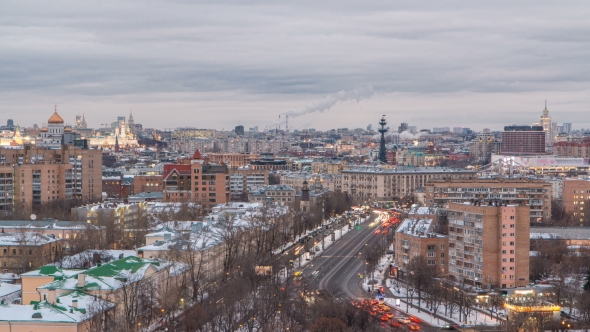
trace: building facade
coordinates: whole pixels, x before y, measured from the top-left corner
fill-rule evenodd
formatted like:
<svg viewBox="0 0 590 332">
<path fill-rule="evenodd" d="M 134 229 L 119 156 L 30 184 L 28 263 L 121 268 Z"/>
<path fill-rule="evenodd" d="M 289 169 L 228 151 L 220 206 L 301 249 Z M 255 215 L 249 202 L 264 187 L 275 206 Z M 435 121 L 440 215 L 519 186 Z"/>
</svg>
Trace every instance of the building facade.
<svg viewBox="0 0 590 332">
<path fill-rule="evenodd" d="M 563 180 L 563 185 L 562 200 L 565 210 L 573 216 L 574 221 L 582 223 L 585 219 L 587 220 L 590 215 L 590 205 L 587 204 L 590 202 L 590 181 L 587 179 L 572 179 L 568 178 Z"/>
<path fill-rule="evenodd" d="M 484 204 L 479 205 L 451 203 L 448 210 L 449 230 L 449 274 L 455 281 L 484 288 L 491 288 L 495 286 L 503 288 L 511 288 L 529 285 L 529 280 L 530 223 L 529 218 L 529 206 L 520 205 L 508 205 L 492 206 Z"/>
<path fill-rule="evenodd" d="M 413 195 L 416 189 L 425 187 L 427 182 L 434 179 L 473 179 L 476 175 L 476 171 L 438 167 L 396 167 L 392 168 L 372 167 L 357 167 L 353 168 L 342 170 L 342 191 L 348 193 L 355 201 L 360 202 L 367 200 L 385 200 L 395 197 L 403 197 L 407 195 Z"/>
<path fill-rule="evenodd" d="M 460 180 L 432 180 L 426 186 L 426 205 L 431 206 L 448 207 L 450 203 L 461 203 L 474 200 L 500 201 L 504 204 L 509 204 L 526 205 L 530 206 L 530 218 L 529 222 L 534 223 L 542 222 L 548 220 L 551 215 L 551 203 L 552 185 L 544 180 L 489 178 L 484 179 Z"/>
<path fill-rule="evenodd" d="M 542 126 L 506 126 L 502 135 L 502 154 L 546 154 L 546 134 Z"/>
<path fill-rule="evenodd" d="M 415 257 L 421 257 L 425 260 L 427 265 L 432 271 L 434 275 L 441 276 L 446 276 L 448 263 L 448 236 L 443 235 L 436 233 L 434 220 L 425 218 L 406 218 L 401 223 L 397 229 L 395 235 L 395 256 L 398 266 L 402 271 L 406 271 L 411 260 Z"/>
</svg>

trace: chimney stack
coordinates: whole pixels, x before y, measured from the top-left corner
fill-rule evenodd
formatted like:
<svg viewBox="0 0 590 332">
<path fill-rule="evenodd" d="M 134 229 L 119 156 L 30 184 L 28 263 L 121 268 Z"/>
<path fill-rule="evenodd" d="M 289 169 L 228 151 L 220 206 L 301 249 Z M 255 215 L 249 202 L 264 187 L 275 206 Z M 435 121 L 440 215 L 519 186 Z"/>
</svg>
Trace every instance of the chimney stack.
<svg viewBox="0 0 590 332">
<path fill-rule="evenodd" d="M 78 275 L 78 280 L 77 287 L 82 288 L 85 286 L 85 273 L 81 273 L 79 274 Z"/>
<path fill-rule="evenodd" d="M 74 308 L 78 308 L 78 300 L 74 299 L 73 301 L 72 299 L 72 307 Z"/>
</svg>

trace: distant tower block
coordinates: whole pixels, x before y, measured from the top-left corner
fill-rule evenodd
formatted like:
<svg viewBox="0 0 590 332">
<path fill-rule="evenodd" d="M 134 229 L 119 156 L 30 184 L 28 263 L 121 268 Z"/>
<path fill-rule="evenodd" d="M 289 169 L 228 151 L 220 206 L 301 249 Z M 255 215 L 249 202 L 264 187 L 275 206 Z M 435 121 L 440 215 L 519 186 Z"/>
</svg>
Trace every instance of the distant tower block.
<svg viewBox="0 0 590 332">
<path fill-rule="evenodd" d="M 379 125 L 382 127 L 378 130 L 381 135 L 380 145 L 379 154 L 379 160 L 383 163 L 387 163 L 386 153 L 385 140 L 385 134 L 388 130 L 389 129 L 384 127 L 387 123 L 385 119 L 385 115 L 383 115 L 379 123 Z"/>
</svg>

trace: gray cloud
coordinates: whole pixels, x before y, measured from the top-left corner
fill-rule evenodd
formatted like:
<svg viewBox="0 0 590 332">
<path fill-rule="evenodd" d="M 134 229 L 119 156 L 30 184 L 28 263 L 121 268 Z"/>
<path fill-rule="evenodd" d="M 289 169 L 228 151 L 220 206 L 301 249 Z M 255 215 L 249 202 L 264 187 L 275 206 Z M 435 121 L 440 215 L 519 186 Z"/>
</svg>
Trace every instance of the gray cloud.
<svg viewBox="0 0 590 332">
<path fill-rule="evenodd" d="M 538 119 L 544 98 L 551 100 L 556 121 L 589 124 L 583 115 L 590 107 L 590 20 L 590 8 L 585 1 L 494 2 L 490 3 L 462 1 L 409 2 L 372 1 L 368 4 L 349 0 L 317 2 L 307 1 L 287 4 L 270 1 L 238 2 L 140 0 L 128 2 L 110 0 L 92 3 L 65 0 L 56 2 L 28 1 L 5 1 L 0 14 L 0 113 L 23 124 L 42 123 L 50 115 L 53 103 L 59 103 L 64 116 L 73 120 L 75 114 L 86 112 L 89 122 L 95 126 L 133 109 L 136 120 L 147 126 L 167 126 L 188 125 L 231 128 L 238 117 L 247 127 L 273 122 L 277 114 L 306 104 L 321 103 L 325 96 L 363 86 L 373 86 L 380 97 L 357 103 L 339 103 L 324 114 L 310 114 L 293 121 L 294 126 L 312 121 L 318 129 L 356 125 L 360 122 L 376 122 L 382 113 L 392 122 L 412 121 L 417 126 L 462 125 L 477 128 Z M 498 112 L 507 112 L 505 117 L 497 118 Z"/>
</svg>

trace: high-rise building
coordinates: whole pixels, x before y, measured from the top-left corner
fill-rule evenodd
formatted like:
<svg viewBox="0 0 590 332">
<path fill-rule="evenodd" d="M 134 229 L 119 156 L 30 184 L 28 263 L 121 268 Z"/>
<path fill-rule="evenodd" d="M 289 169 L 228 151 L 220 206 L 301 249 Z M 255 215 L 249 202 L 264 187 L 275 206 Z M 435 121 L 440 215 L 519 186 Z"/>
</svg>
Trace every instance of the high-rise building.
<svg viewBox="0 0 590 332">
<path fill-rule="evenodd" d="M 502 135 L 502 147 L 501 154 L 546 154 L 545 146 L 546 134 L 542 126 L 506 126 Z"/>
<path fill-rule="evenodd" d="M 451 203 L 448 210 L 449 245 L 449 276 L 456 281 L 484 288 L 491 288 L 495 286 L 503 288 L 511 288 L 529 285 L 529 277 L 530 226 L 529 217 L 529 206 L 521 205 L 491 205 L 485 204 Z"/>
<path fill-rule="evenodd" d="M 571 134 L 572 126 L 572 124 L 570 123 L 563 123 L 563 132 L 567 134 Z"/>
<path fill-rule="evenodd" d="M 244 126 L 242 125 L 238 125 L 237 127 L 236 125 L 234 132 L 235 130 L 236 135 L 241 136 L 245 135 L 244 134 Z"/>
<path fill-rule="evenodd" d="M 135 124 L 132 112 L 130 110 L 130 114 L 127 122 L 127 126 L 130 132 L 130 133 L 135 134 L 136 132 Z"/>
<path fill-rule="evenodd" d="M 552 123 L 551 117 L 549 116 L 549 112 L 547 108 L 547 103 L 545 100 L 545 108 L 541 117 L 540 118 L 539 124 L 543 127 L 543 130 L 545 134 L 545 143 L 549 145 L 553 142 L 555 134 L 554 133 L 554 127 Z"/>
</svg>

